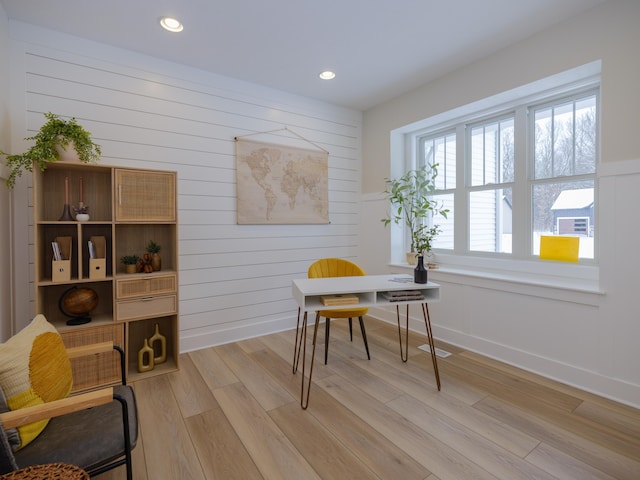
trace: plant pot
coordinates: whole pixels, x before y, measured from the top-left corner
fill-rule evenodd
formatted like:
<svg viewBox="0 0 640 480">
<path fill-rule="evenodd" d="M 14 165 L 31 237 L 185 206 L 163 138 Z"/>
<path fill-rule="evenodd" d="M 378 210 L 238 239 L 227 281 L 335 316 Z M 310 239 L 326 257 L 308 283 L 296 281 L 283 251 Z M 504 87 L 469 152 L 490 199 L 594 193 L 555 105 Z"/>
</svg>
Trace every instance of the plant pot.
<svg viewBox="0 0 640 480">
<path fill-rule="evenodd" d="M 161 269 L 161 258 L 159 254 L 154 252 L 151 256 L 151 265 L 153 269 L 153 271 L 160 271 Z"/>
<path fill-rule="evenodd" d="M 415 252 L 407 252 L 406 255 L 406 261 L 408 265 L 415 266 L 417 263 L 417 257 Z"/>
<path fill-rule="evenodd" d="M 89 220 L 90 218 L 89 214 L 84 213 L 86 214 L 78 213 L 80 214 L 76 214 L 76 221 L 80 222 L 84 222 Z"/>
<path fill-rule="evenodd" d="M 59 156 L 59 160 L 68 163 L 81 163 L 80 159 L 78 155 L 73 142 L 71 141 L 65 146 L 58 144 L 55 145 L 55 149 Z"/>
<path fill-rule="evenodd" d="M 137 268 L 136 264 L 126 264 L 125 267 L 125 273 L 135 273 L 137 272 Z"/>
</svg>

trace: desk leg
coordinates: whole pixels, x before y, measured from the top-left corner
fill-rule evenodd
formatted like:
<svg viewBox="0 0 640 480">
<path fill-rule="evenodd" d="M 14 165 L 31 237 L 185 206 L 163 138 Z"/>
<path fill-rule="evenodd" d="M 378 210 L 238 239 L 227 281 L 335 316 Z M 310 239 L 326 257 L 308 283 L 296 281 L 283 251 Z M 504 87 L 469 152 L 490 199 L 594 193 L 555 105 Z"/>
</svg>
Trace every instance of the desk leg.
<svg viewBox="0 0 640 480">
<path fill-rule="evenodd" d="M 397 320 L 398 328 L 399 340 L 401 360 L 406 363 L 408 359 L 408 328 L 409 310 L 409 306 L 407 303 L 406 307 L 405 330 L 405 346 L 403 352 L 403 345 L 401 329 L 401 324 L 399 309 L 399 305 L 396 305 Z"/>
<path fill-rule="evenodd" d="M 441 391 L 441 386 L 436 353 L 433 337 L 433 335 L 427 303 L 423 303 L 422 306 L 423 315 L 427 332 L 428 341 L 429 345 L 434 369 L 434 373 L 436 380 L 438 391 Z"/>
<path fill-rule="evenodd" d="M 304 393 L 305 374 L 306 354 L 306 340 L 307 332 L 306 311 L 305 314 L 305 320 L 303 324 L 302 346 L 303 354 L 303 359 L 301 385 L 301 405 L 302 409 L 306 410 L 308 406 L 311 383 L 315 356 L 316 342 L 320 316 L 319 312 L 316 313 L 312 345 L 313 345 L 311 355 L 308 384 L 307 386 L 306 399 Z"/>
<path fill-rule="evenodd" d="M 300 318 L 301 308 L 299 307 L 298 311 L 298 315 L 296 331 L 296 337 L 294 347 L 294 356 L 292 366 L 292 373 L 294 374 L 297 372 L 300 355 L 302 339 L 302 333 L 300 330 Z M 305 310 L 303 317 L 303 321 L 306 325 L 307 319 L 307 313 Z"/>
<path fill-rule="evenodd" d="M 433 335 L 427 303 L 421 304 L 427 335 L 428 342 L 430 349 L 438 391 L 441 391 L 441 385 L 434 342 Z M 406 305 L 405 322 L 405 330 L 404 349 L 403 344 L 399 306 L 400 305 L 396 305 L 396 309 L 400 350 L 401 360 L 406 363 L 408 359 L 408 331 L 409 309 L 409 304 Z"/>
</svg>

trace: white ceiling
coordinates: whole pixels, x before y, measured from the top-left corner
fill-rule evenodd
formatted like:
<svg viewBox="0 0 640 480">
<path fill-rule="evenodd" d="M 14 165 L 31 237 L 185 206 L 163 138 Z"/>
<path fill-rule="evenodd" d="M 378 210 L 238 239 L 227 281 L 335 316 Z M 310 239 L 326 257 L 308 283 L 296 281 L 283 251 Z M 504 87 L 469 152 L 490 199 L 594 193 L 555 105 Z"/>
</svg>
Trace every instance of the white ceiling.
<svg viewBox="0 0 640 480">
<path fill-rule="evenodd" d="M 228 0 L 0 0 L 10 18 L 209 71 L 348 107 L 363 110 L 420 86 L 448 72 L 521 40 L 605 1 L 599 0 Z M 158 21 L 165 14 L 179 18 L 186 27 L 181 34 L 172 34 L 160 28 Z M 338 76 L 332 81 L 321 81 L 317 76 L 324 69 L 334 70 Z"/>
</svg>

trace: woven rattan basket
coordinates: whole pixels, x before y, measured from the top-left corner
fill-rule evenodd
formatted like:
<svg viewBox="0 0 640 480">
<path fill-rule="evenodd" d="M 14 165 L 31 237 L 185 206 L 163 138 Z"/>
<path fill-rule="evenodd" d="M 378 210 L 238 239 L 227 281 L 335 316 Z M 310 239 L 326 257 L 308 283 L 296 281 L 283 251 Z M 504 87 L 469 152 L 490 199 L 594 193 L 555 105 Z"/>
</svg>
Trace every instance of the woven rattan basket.
<svg viewBox="0 0 640 480">
<path fill-rule="evenodd" d="M 54 480 L 82 480 L 90 478 L 87 472 L 77 466 L 59 463 L 49 464 L 31 466 L 0 476 L 2 480 Z"/>
</svg>

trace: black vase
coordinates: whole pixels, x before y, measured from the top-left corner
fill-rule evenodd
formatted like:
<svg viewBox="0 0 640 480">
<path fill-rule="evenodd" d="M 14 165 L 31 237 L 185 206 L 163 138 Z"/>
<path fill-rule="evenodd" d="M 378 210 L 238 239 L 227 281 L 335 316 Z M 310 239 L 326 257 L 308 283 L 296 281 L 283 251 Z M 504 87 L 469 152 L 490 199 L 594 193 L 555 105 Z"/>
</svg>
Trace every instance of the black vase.
<svg viewBox="0 0 640 480">
<path fill-rule="evenodd" d="M 418 255 L 418 263 L 414 270 L 414 282 L 421 284 L 426 284 L 428 280 L 427 279 L 428 271 L 424 265 L 424 259 L 422 255 Z"/>
</svg>

